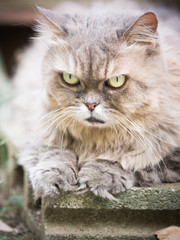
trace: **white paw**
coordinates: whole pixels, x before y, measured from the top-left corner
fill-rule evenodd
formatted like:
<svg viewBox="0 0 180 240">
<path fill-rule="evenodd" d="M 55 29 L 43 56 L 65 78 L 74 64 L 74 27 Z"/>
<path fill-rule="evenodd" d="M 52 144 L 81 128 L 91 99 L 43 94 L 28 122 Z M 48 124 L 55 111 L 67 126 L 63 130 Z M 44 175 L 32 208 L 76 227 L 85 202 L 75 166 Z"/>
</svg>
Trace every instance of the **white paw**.
<svg viewBox="0 0 180 240">
<path fill-rule="evenodd" d="M 77 189 L 83 192 L 88 190 L 92 191 L 95 195 L 98 195 L 102 197 L 107 198 L 111 200 L 116 200 L 116 198 L 111 194 L 116 194 L 130 188 L 134 185 L 134 177 L 132 172 L 130 175 L 130 173 L 123 170 L 118 163 L 115 163 L 104 160 L 105 161 L 98 161 L 88 162 L 84 164 L 80 171 L 78 175 L 78 181 L 80 185 L 81 186 Z"/>
<path fill-rule="evenodd" d="M 50 198 L 53 198 L 57 196 L 63 191 L 75 191 L 77 188 L 77 172 L 72 163 L 65 163 L 61 162 L 60 164 L 56 165 L 57 164 L 42 163 L 31 169 L 30 174 L 29 176 L 31 181 L 34 192 L 35 197 L 36 199 L 43 196 L 46 196 Z"/>
</svg>

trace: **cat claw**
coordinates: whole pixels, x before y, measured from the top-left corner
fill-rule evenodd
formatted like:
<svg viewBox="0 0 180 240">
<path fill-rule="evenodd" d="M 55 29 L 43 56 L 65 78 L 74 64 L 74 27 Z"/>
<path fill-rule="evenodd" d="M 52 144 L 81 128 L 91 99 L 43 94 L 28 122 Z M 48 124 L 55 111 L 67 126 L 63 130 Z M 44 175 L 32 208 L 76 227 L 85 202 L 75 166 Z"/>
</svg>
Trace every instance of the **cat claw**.
<svg viewBox="0 0 180 240">
<path fill-rule="evenodd" d="M 87 188 L 87 186 L 84 182 L 84 184 L 82 184 L 78 187 L 77 191 L 79 191 L 83 190 Z"/>
<path fill-rule="evenodd" d="M 96 196 L 99 196 L 103 198 L 109 199 L 109 200 L 118 202 L 120 200 L 116 198 L 112 195 L 112 194 L 107 191 L 106 191 L 103 189 L 94 190 L 90 189 Z"/>
<path fill-rule="evenodd" d="M 106 198 L 113 201 L 120 201 L 112 195 L 112 194 L 107 191 L 104 191 L 104 189 L 96 189 L 90 188 L 89 190 L 86 183 L 83 183 L 78 187 L 77 192 L 76 194 L 78 195 L 88 192 L 86 191 L 90 191 L 93 192 L 96 196 L 100 196 L 104 198 Z"/>
<path fill-rule="evenodd" d="M 77 190 L 76 194 L 79 195 L 87 192 L 88 190 L 87 185 L 84 183 L 80 185 L 77 189 Z"/>
</svg>

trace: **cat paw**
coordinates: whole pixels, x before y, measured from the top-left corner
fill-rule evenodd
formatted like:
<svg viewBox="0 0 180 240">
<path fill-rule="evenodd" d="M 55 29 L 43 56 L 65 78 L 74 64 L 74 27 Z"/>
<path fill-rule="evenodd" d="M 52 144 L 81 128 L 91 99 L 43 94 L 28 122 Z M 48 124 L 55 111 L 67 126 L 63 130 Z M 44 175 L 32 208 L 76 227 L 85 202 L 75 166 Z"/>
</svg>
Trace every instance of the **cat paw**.
<svg viewBox="0 0 180 240">
<path fill-rule="evenodd" d="M 106 160 L 98 161 L 89 162 L 85 163 L 79 172 L 78 176 L 78 180 L 80 187 L 77 189 L 81 192 L 84 192 L 88 190 L 92 191 L 95 195 L 98 195 L 104 198 L 107 198 L 111 200 L 118 200 L 111 194 L 116 194 L 124 191 L 134 186 L 135 180 L 134 175 L 131 173 L 124 171 L 116 161 L 116 163 L 110 162 Z"/>
<path fill-rule="evenodd" d="M 65 161 L 58 160 L 60 161 L 52 162 L 40 162 L 37 166 L 32 168 L 29 176 L 34 192 L 35 199 L 38 199 L 39 197 L 43 197 L 45 196 L 51 198 L 57 197 L 62 191 L 73 191 L 77 190 L 77 170 L 73 163 L 69 161 L 70 162 L 63 160 Z"/>
</svg>

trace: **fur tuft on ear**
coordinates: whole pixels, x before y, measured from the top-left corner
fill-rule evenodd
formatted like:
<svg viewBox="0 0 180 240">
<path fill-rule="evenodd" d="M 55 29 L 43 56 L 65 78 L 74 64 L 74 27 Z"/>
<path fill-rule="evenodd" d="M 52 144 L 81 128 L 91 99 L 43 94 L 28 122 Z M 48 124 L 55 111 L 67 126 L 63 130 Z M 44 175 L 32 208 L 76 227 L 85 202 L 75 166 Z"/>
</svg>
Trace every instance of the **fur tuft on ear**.
<svg viewBox="0 0 180 240">
<path fill-rule="evenodd" d="M 50 36 L 55 35 L 59 37 L 64 37 L 67 33 L 67 31 L 64 25 L 65 25 L 65 19 L 67 16 L 62 15 L 55 11 L 46 9 L 36 6 L 37 17 L 37 21 L 39 24 L 39 28 L 38 26 L 37 31 L 41 33 L 45 32 L 47 35 L 47 31 L 49 33 L 48 35 Z"/>
<path fill-rule="evenodd" d="M 136 20 L 134 24 L 125 32 L 124 36 L 123 36 L 128 44 L 138 43 L 142 43 L 150 45 L 154 45 L 155 40 L 157 39 L 157 35 L 156 30 L 157 30 L 158 22 L 156 15 L 152 12 L 147 12 Z"/>
</svg>

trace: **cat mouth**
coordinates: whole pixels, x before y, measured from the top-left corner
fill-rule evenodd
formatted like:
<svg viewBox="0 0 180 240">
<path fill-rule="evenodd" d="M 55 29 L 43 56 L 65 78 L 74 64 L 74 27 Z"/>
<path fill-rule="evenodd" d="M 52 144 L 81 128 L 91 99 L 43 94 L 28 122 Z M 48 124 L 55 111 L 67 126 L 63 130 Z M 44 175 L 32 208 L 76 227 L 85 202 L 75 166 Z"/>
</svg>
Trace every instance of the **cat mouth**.
<svg viewBox="0 0 180 240">
<path fill-rule="evenodd" d="M 85 120 L 92 124 L 98 124 L 98 123 L 102 124 L 106 123 L 104 121 L 97 119 L 93 117 L 89 117 L 91 118 L 88 118 Z"/>
</svg>

